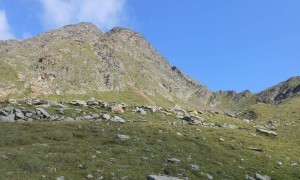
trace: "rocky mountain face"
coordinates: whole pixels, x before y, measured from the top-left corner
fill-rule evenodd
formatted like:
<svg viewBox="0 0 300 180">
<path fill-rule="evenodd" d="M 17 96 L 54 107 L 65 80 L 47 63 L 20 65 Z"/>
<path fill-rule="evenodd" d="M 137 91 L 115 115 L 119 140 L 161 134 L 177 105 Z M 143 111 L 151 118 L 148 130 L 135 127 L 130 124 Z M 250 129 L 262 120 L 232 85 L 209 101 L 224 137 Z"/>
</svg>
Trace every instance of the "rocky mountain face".
<svg viewBox="0 0 300 180">
<path fill-rule="evenodd" d="M 59 29 L 44 33 L 34 38 L 22 41 L 11 40 L 9 41 L 0 41 L 0 70 L 1 68 L 0 98 L 6 98 L 11 96 L 30 97 L 34 97 L 54 95 L 61 95 L 84 94 L 117 91 L 121 92 L 126 91 L 131 91 L 155 104 L 155 100 L 162 97 L 170 101 L 178 100 L 186 100 L 195 95 L 198 100 L 204 103 L 207 101 L 212 92 L 202 84 L 192 79 L 183 73 L 177 68 L 169 64 L 166 59 L 159 54 L 145 39 L 142 35 L 131 30 L 122 28 L 115 28 L 106 33 L 103 32 L 94 25 L 89 23 L 79 23 L 81 24 L 65 26 Z"/>
<path fill-rule="evenodd" d="M 213 93 L 210 97 L 208 104 L 219 109 L 227 111 L 241 111 L 248 108 L 252 105 L 259 103 L 263 103 L 273 105 L 279 104 L 284 101 L 289 100 L 295 97 L 300 97 L 300 77 L 292 77 L 286 81 L 282 82 L 263 91 L 255 94 L 252 93 L 248 90 L 238 93 L 234 91 L 218 91 Z"/>
<path fill-rule="evenodd" d="M 192 79 L 170 63 L 140 34 L 129 29 L 115 28 L 105 33 L 91 23 L 81 23 L 74 25 L 70 25 L 44 33 L 36 37 L 22 41 L 13 40 L 5 41 L 0 41 L 0 98 L 20 97 L 44 97 L 55 96 L 60 97 L 76 95 L 87 95 L 93 97 L 105 93 L 116 92 L 129 96 L 124 92 L 130 92 L 130 95 L 139 96 L 148 104 L 161 105 L 164 100 L 176 104 L 181 103 L 203 108 L 214 108 L 226 111 L 237 111 L 259 102 L 271 104 L 277 104 L 285 99 L 299 95 L 300 87 L 300 77 L 295 77 L 257 94 L 253 94 L 249 91 L 238 93 L 231 91 L 224 91 L 212 92 L 204 85 Z"/>
<path fill-rule="evenodd" d="M 257 101 L 260 102 L 270 104 L 278 104 L 284 100 L 287 99 L 298 96 L 300 95 L 300 78 L 299 76 L 297 77 L 293 77 L 285 81 L 267 89 L 259 93 L 258 96 Z"/>
</svg>

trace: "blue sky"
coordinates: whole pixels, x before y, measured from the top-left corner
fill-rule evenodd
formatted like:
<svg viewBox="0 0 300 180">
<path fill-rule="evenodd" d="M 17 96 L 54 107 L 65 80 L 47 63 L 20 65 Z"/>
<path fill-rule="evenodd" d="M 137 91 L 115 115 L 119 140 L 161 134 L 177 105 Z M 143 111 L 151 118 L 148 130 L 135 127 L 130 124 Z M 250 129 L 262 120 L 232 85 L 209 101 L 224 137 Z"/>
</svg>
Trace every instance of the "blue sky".
<svg viewBox="0 0 300 180">
<path fill-rule="evenodd" d="M 13 38 L 22 39 L 31 37 L 51 29 L 70 24 L 86 21 L 92 22 L 105 31 L 115 26 L 128 27 L 143 34 L 162 55 L 167 58 L 170 63 L 178 67 L 187 74 L 206 85 L 213 91 L 222 90 L 235 90 L 239 92 L 245 89 L 257 92 L 292 77 L 300 75 L 300 0 L 194 0 L 176 1 L 166 0 L 162 1 L 156 0 L 47 0 L 0 0 L 0 39 L 6 39 Z"/>
</svg>

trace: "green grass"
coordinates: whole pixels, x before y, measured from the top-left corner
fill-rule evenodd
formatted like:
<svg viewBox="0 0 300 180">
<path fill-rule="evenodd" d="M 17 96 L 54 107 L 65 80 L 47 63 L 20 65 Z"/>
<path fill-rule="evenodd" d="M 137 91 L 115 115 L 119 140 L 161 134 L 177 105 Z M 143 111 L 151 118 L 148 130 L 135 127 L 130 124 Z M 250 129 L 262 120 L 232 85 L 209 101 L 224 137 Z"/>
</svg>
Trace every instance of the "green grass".
<svg viewBox="0 0 300 180">
<path fill-rule="evenodd" d="M 112 179 L 114 174 L 115 179 L 145 179 L 150 174 L 166 174 L 171 176 L 186 177 L 193 179 L 206 179 L 201 173 L 209 173 L 216 179 L 244 179 L 245 175 L 254 175 L 255 173 L 266 174 L 275 179 L 295 179 L 300 178 L 299 167 L 290 167 L 291 163 L 300 162 L 300 146 L 299 135 L 300 130 L 299 121 L 293 126 L 278 126 L 278 137 L 272 137 L 258 134 L 254 137 L 249 133 L 255 133 L 255 127 L 237 119 L 227 117 L 220 114 L 209 115 L 209 112 L 201 115 L 208 123 L 233 124 L 247 129 L 214 128 L 201 126 L 183 125 L 174 126 L 170 124 L 177 119 L 174 115 L 166 116 L 160 113 L 141 115 L 127 111 L 119 115 L 129 121 L 144 118 L 147 122 L 140 123 L 128 122 L 124 124 L 102 122 L 90 122 L 86 121 L 70 123 L 60 122 L 14 123 L 0 123 L 0 179 L 41 179 L 44 175 L 48 180 L 60 176 L 64 176 L 68 179 L 83 179 L 90 173 L 96 178 L 102 176 L 106 179 Z M 177 164 L 168 163 L 164 160 L 171 157 L 182 160 Z M 130 136 L 130 140 L 121 140 L 116 138 L 116 134 L 125 134 Z M 249 146 L 262 148 L 264 152 L 249 151 Z M 195 164 L 201 167 L 199 171 L 192 171 L 190 164 Z M 297 112 L 294 116 L 289 116 L 285 121 L 291 118 L 300 118 L 298 108 L 294 107 Z M 284 104 L 279 108 L 288 111 L 289 104 Z M 283 162 L 283 167 L 278 167 L 277 161 Z M 296 99 L 292 104 L 299 103 Z M 183 136 L 176 135 L 179 131 Z M 223 143 L 220 138 L 224 139 Z"/>
</svg>

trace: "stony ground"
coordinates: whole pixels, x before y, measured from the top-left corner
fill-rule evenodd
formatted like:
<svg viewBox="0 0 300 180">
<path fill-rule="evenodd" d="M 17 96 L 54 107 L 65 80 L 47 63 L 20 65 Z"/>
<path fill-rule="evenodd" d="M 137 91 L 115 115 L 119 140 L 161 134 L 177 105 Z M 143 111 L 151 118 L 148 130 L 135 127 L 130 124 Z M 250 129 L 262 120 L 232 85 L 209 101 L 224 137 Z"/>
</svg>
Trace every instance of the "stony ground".
<svg viewBox="0 0 300 180">
<path fill-rule="evenodd" d="M 251 177 L 258 179 L 300 179 L 299 135 L 300 107 L 296 106 L 299 100 L 290 101 L 277 107 L 261 104 L 256 105 L 250 109 L 257 116 L 255 120 L 238 119 L 233 115 L 209 111 L 189 111 L 178 106 L 168 109 L 152 106 L 129 106 L 123 103 L 108 103 L 98 100 L 83 101 L 55 102 L 40 100 L 14 100 L 10 99 L 0 103 L 0 163 L 0 179 L 148 179 L 159 179 L 159 176 L 168 176 L 181 179 L 251 179 Z"/>
</svg>

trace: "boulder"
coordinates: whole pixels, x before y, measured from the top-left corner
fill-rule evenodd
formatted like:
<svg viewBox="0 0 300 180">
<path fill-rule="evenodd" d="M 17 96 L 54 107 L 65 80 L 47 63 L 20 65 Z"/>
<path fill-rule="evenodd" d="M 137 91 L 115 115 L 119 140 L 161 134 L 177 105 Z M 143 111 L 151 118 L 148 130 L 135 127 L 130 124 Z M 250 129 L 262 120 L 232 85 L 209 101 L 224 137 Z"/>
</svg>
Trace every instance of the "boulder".
<svg viewBox="0 0 300 180">
<path fill-rule="evenodd" d="M 99 102 L 95 100 L 89 100 L 88 102 L 87 100 L 87 105 L 90 106 L 95 105 L 99 105 Z"/>
<path fill-rule="evenodd" d="M 21 110 L 17 110 L 15 113 L 16 118 L 19 119 L 24 119 L 25 117 Z"/>
<path fill-rule="evenodd" d="M 0 116 L 0 122 L 15 122 L 15 114 L 11 114 L 7 116 Z"/>
<path fill-rule="evenodd" d="M 94 119 L 91 115 L 87 115 L 82 117 L 84 118 L 82 119 L 89 120 L 93 120 Z"/>
<path fill-rule="evenodd" d="M 202 121 L 198 120 L 193 120 L 188 123 L 194 125 L 202 124 Z"/>
<path fill-rule="evenodd" d="M 37 112 L 40 112 L 43 116 L 44 117 L 49 118 L 50 117 L 50 113 L 49 115 L 48 112 L 42 108 L 36 108 Z"/>
<path fill-rule="evenodd" d="M 262 129 L 258 128 L 257 130 L 256 128 L 256 132 L 257 132 L 268 135 L 277 136 L 277 133 L 273 131 Z"/>
<path fill-rule="evenodd" d="M 114 116 L 114 117 L 110 119 L 110 121 L 115 122 L 121 123 L 125 123 L 125 120 L 122 118 L 118 116 Z"/>
<path fill-rule="evenodd" d="M 147 114 L 147 113 L 144 109 L 140 107 L 136 107 L 136 112 L 137 112 L 143 115 Z"/>
<path fill-rule="evenodd" d="M 146 109 L 148 109 L 153 113 L 155 113 L 158 109 L 159 111 L 159 108 L 155 106 L 145 106 Z"/>
<path fill-rule="evenodd" d="M 147 180 L 182 180 L 180 178 L 168 176 L 154 175 L 149 175 L 147 178 Z"/>
<path fill-rule="evenodd" d="M 255 180 L 253 177 L 246 175 L 245 180 Z"/>
<path fill-rule="evenodd" d="M 191 116 L 187 115 L 184 115 L 182 119 L 187 121 L 191 121 L 192 120 Z"/>
<path fill-rule="evenodd" d="M 124 108 L 122 104 L 117 104 L 115 105 L 110 107 L 111 112 L 116 113 L 124 113 L 124 109 L 122 108 Z"/>
<path fill-rule="evenodd" d="M 190 165 L 192 170 L 194 171 L 198 171 L 200 169 L 198 165 L 192 164 Z"/>
<path fill-rule="evenodd" d="M 268 175 L 263 175 L 263 176 L 257 173 L 256 172 L 255 178 L 256 176 L 256 180 L 271 180 L 271 177 L 267 176 Z"/>
<path fill-rule="evenodd" d="M 169 158 L 165 160 L 168 162 L 170 162 L 175 164 L 176 163 L 180 163 L 182 161 L 176 158 Z"/>
<path fill-rule="evenodd" d="M 117 138 L 124 140 L 126 139 L 130 139 L 130 137 L 126 135 L 118 134 L 117 133 Z"/>
<path fill-rule="evenodd" d="M 2 110 L 0 110 L 0 116 L 8 116 L 10 114 Z"/>
<path fill-rule="evenodd" d="M 106 120 L 110 120 L 111 116 L 108 114 L 104 114 L 103 113 L 102 118 Z"/>
<path fill-rule="evenodd" d="M 85 101 L 79 100 L 71 100 L 69 103 L 73 105 L 78 105 L 87 106 L 87 103 Z"/>
<path fill-rule="evenodd" d="M 5 107 L 4 110 L 6 113 L 11 114 L 13 113 L 14 108 L 12 107 Z"/>
</svg>

